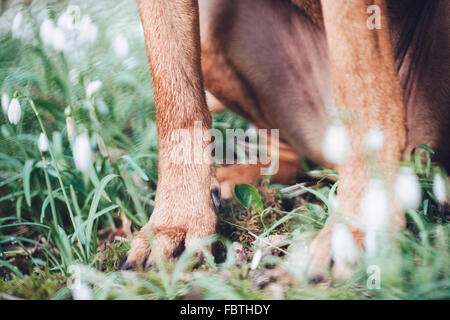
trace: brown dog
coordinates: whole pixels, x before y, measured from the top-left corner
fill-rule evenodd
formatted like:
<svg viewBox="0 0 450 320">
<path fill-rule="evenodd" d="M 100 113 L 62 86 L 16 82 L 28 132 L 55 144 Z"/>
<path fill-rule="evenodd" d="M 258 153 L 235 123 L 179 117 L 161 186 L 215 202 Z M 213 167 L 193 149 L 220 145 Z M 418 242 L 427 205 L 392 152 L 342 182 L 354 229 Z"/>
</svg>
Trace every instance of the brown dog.
<svg viewBox="0 0 450 320">
<path fill-rule="evenodd" d="M 175 146 L 181 143 L 171 134 L 179 128 L 193 133 L 195 121 L 201 121 L 204 133 L 211 127 L 211 119 L 203 90 L 208 89 L 209 100 L 219 102 L 246 118 L 260 128 L 280 128 L 281 141 L 292 150 L 280 155 L 280 171 L 278 175 L 283 179 L 298 170 L 296 155 L 304 155 L 316 163 L 331 166 L 322 155 L 321 146 L 324 133 L 331 120 L 331 106 L 351 112 L 363 126 L 349 126 L 352 153 L 344 164 L 336 166 L 340 178 L 338 196 L 340 207 L 357 242 L 361 243 L 362 232 L 350 222 L 357 220 L 361 198 L 369 177 L 364 159 L 364 134 L 361 128 L 377 128 L 384 131 L 387 140 L 377 158 L 383 164 L 382 173 L 390 188 L 400 161 L 416 144 L 425 143 L 431 145 L 446 165 L 450 164 L 450 149 L 445 140 L 450 134 L 449 101 L 448 11 L 450 2 L 443 0 L 424 1 L 374 0 L 198 0 L 174 0 L 168 1 L 138 0 L 154 88 L 159 142 L 159 177 L 155 208 L 149 222 L 132 242 L 124 268 L 150 266 L 157 258 L 169 258 L 182 247 L 193 247 L 196 241 L 215 233 L 216 217 L 213 199 L 218 189 L 212 162 L 180 164 L 173 160 L 180 156 Z M 330 265 L 330 241 L 333 218 L 312 243 L 313 258 L 311 268 L 314 275 L 326 275 Z M 219 169 L 217 174 L 219 181 L 228 185 L 252 178 L 258 172 L 249 167 L 241 174 L 232 173 L 243 168 L 232 166 Z M 381 29 L 367 28 L 367 8 L 375 4 L 380 11 Z M 396 208 L 392 224 L 401 227 L 405 224 L 403 212 Z M 149 235 L 153 240 L 153 252 L 149 245 Z M 203 141 L 202 148 L 207 148 L 209 141 Z"/>
</svg>

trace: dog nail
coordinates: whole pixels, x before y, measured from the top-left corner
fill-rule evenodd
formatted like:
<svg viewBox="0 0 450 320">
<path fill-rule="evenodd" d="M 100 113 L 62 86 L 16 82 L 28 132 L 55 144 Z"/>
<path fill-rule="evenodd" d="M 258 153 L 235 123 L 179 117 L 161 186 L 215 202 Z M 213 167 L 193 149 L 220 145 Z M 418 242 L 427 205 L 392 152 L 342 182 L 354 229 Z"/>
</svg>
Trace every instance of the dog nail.
<svg viewBox="0 0 450 320">
<path fill-rule="evenodd" d="M 220 194 L 219 189 L 215 188 L 211 189 L 211 197 L 214 205 L 218 213 L 222 211 L 220 198 Z"/>
<path fill-rule="evenodd" d="M 132 269 L 131 263 L 130 265 L 127 261 L 127 257 L 126 255 L 122 262 L 120 269 L 122 271 L 132 271 L 133 267 Z"/>
<path fill-rule="evenodd" d="M 308 282 L 311 284 L 315 284 L 322 283 L 324 281 L 324 277 L 320 275 L 316 275 L 312 277 L 310 277 Z"/>
</svg>

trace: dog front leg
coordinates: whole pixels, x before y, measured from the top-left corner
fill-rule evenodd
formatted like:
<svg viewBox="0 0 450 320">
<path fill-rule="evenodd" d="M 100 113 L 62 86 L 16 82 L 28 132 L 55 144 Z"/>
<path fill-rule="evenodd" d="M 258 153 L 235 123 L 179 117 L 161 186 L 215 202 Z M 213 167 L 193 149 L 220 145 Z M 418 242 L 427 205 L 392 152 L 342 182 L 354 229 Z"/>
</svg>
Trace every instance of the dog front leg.
<svg viewBox="0 0 450 320">
<path fill-rule="evenodd" d="M 380 165 L 379 174 L 385 182 L 388 193 L 392 195 L 390 191 L 406 141 L 405 107 L 403 101 L 403 95 L 399 82 L 390 41 L 385 0 L 321 0 L 327 38 L 334 86 L 335 108 L 343 110 L 352 119 L 346 123 L 350 136 L 352 151 L 348 159 L 338 167 L 339 181 L 338 193 L 339 213 L 355 237 L 357 242 L 362 243 L 363 236 L 360 227 L 359 214 L 361 210 L 361 200 L 369 180 L 372 176 L 365 160 L 365 137 L 369 129 L 383 130 L 385 137 L 385 142 L 376 159 Z M 313 256 L 311 271 L 315 275 L 326 273 L 330 263 L 330 240 L 336 215 L 334 216 L 312 244 Z M 381 29 L 369 29 L 367 25 L 367 8 L 375 4 L 381 13 Z M 390 225 L 404 226 L 404 214 L 399 210 L 394 208 L 392 199 L 390 199 L 392 212 Z"/>
<path fill-rule="evenodd" d="M 157 259 L 169 259 L 183 247 L 189 248 L 199 240 L 215 233 L 216 216 L 211 194 L 214 190 L 214 170 L 211 154 L 207 149 L 211 117 L 206 105 L 200 67 L 200 48 L 198 6 L 197 0 L 137 0 L 144 31 L 147 52 L 153 83 L 158 135 L 158 183 L 155 202 L 155 208 L 148 223 L 133 240 L 123 268 L 141 267 L 150 266 Z"/>
</svg>

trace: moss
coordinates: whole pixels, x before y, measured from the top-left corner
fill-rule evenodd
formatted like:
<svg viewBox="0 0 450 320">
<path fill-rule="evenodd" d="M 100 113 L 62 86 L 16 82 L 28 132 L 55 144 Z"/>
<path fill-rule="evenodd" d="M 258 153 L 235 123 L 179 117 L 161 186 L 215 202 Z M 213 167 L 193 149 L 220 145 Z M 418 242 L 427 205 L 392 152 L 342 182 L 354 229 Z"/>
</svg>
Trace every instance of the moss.
<svg viewBox="0 0 450 320">
<path fill-rule="evenodd" d="M 10 280 L 6 281 L 0 281 L 0 293 L 1 291 L 0 299 L 7 299 L 15 297 L 25 299 L 51 299 L 57 291 L 66 286 L 66 278 L 60 273 L 51 272 L 48 270 L 43 271 L 36 271 L 31 274 L 26 276 L 22 279 L 15 276 Z"/>
<path fill-rule="evenodd" d="M 100 255 L 101 257 L 99 265 L 99 270 L 106 272 L 111 272 L 119 270 L 123 260 L 124 260 L 126 254 L 130 248 L 130 245 L 128 241 L 120 241 L 118 242 L 114 242 L 106 243 L 105 246 Z"/>
</svg>

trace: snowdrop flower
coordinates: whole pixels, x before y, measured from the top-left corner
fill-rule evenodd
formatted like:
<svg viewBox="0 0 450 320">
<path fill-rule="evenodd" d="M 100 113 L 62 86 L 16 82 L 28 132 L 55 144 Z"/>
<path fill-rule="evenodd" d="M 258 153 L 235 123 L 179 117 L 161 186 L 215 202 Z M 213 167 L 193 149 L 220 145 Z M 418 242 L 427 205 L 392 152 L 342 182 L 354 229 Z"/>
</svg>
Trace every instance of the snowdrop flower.
<svg viewBox="0 0 450 320">
<path fill-rule="evenodd" d="M 389 196 L 383 180 L 379 179 L 370 180 L 361 200 L 360 216 L 364 224 L 365 234 L 364 245 L 365 243 L 366 252 L 370 255 L 374 255 L 378 251 L 380 239 L 383 237 L 383 232 L 388 228 L 390 220 L 390 215 Z"/>
<path fill-rule="evenodd" d="M 447 201 L 448 197 L 447 196 L 447 192 L 446 183 L 444 179 L 441 174 L 437 173 L 436 173 L 433 180 L 433 192 L 435 196 L 439 203 L 443 203 Z"/>
<path fill-rule="evenodd" d="M 337 223 L 333 228 L 331 239 L 331 243 L 332 257 L 336 265 L 341 265 L 349 263 L 352 264 L 356 262 L 358 256 L 358 252 L 356 244 L 352 234 L 345 224 L 341 223 Z"/>
<path fill-rule="evenodd" d="M 375 230 L 384 230 L 388 227 L 389 223 L 390 215 L 389 196 L 387 190 L 386 190 L 384 181 L 380 179 L 371 179 L 363 195 L 361 202 L 361 216 L 364 222 L 364 226 L 366 230 L 372 229 Z"/>
<path fill-rule="evenodd" d="M 74 283 L 74 284 L 72 288 L 72 295 L 74 300 L 92 300 L 93 298 L 93 293 L 91 287 L 84 283 L 78 280 Z"/>
<path fill-rule="evenodd" d="M 419 180 L 417 176 L 414 172 L 412 168 L 408 167 L 401 167 L 394 184 L 394 192 L 397 199 L 401 205 L 404 210 L 411 209 L 417 209 L 421 202 L 422 194 L 420 185 Z"/>
<path fill-rule="evenodd" d="M 56 51 L 63 51 L 66 47 L 66 37 L 63 31 L 59 28 L 55 28 L 51 33 L 51 43 L 53 47 Z"/>
<path fill-rule="evenodd" d="M 7 93 L 3 93 L 1 97 L 1 101 L 2 107 L 4 113 L 7 114 L 9 106 L 10 100 L 9 95 Z"/>
<path fill-rule="evenodd" d="M 42 40 L 45 45 L 53 45 L 53 34 L 55 27 L 54 22 L 46 17 L 42 23 L 40 29 L 40 36 Z"/>
<path fill-rule="evenodd" d="M 252 259 L 251 266 L 251 270 L 255 270 L 258 266 L 262 257 L 262 254 L 263 252 L 261 248 L 258 248 L 254 254 L 254 255 Z"/>
<path fill-rule="evenodd" d="M 19 101 L 15 98 L 13 98 L 10 103 L 9 107 L 8 108 L 8 118 L 11 123 L 16 125 L 20 120 L 22 111 L 21 108 Z"/>
<path fill-rule="evenodd" d="M 102 86 L 102 82 L 99 80 L 95 80 L 87 85 L 86 92 L 87 97 L 89 98 L 98 91 L 99 91 Z"/>
<path fill-rule="evenodd" d="M 370 129 L 365 139 L 366 147 L 368 152 L 373 153 L 380 150 L 384 144 L 385 140 L 385 135 L 384 131 L 377 129 Z"/>
<path fill-rule="evenodd" d="M 91 44 L 95 42 L 97 38 L 98 29 L 96 25 L 92 23 L 90 17 L 86 16 L 84 16 L 81 20 L 78 27 L 79 27 L 79 35 L 78 40 L 80 44 Z"/>
<path fill-rule="evenodd" d="M 49 143 L 47 138 L 44 133 L 40 133 L 38 141 L 38 148 L 40 152 L 44 153 L 48 151 L 49 147 Z"/>
<path fill-rule="evenodd" d="M 345 126 L 341 124 L 334 124 L 329 126 L 325 134 L 323 141 L 322 149 L 325 159 L 330 162 L 337 164 L 342 164 L 349 155 L 351 150 L 350 139 L 349 135 Z"/>
<path fill-rule="evenodd" d="M 22 28 L 21 30 L 23 20 L 23 16 L 22 12 L 18 12 L 15 16 L 13 20 L 11 30 L 13 38 L 20 38 L 22 33 Z"/>
<path fill-rule="evenodd" d="M 119 58 L 123 59 L 124 58 L 128 55 L 129 51 L 129 47 L 128 40 L 123 35 L 119 34 L 113 40 L 112 47 L 116 56 Z"/>
<path fill-rule="evenodd" d="M 58 19 L 57 23 L 58 27 L 65 31 L 65 32 L 69 32 L 73 30 L 75 25 L 74 24 L 74 17 L 68 12 L 63 12 Z"/>
<path fill-rule="evenodd" d="M 73 156 L 75 164 L 77 169 L 81 171 L 87 171 L 91 163 L 92 159 L 92 152 L 90 143 L 89 138 L 87 134 L 84 134 L 76 137 L 73 149 Z"/>
</svg>

